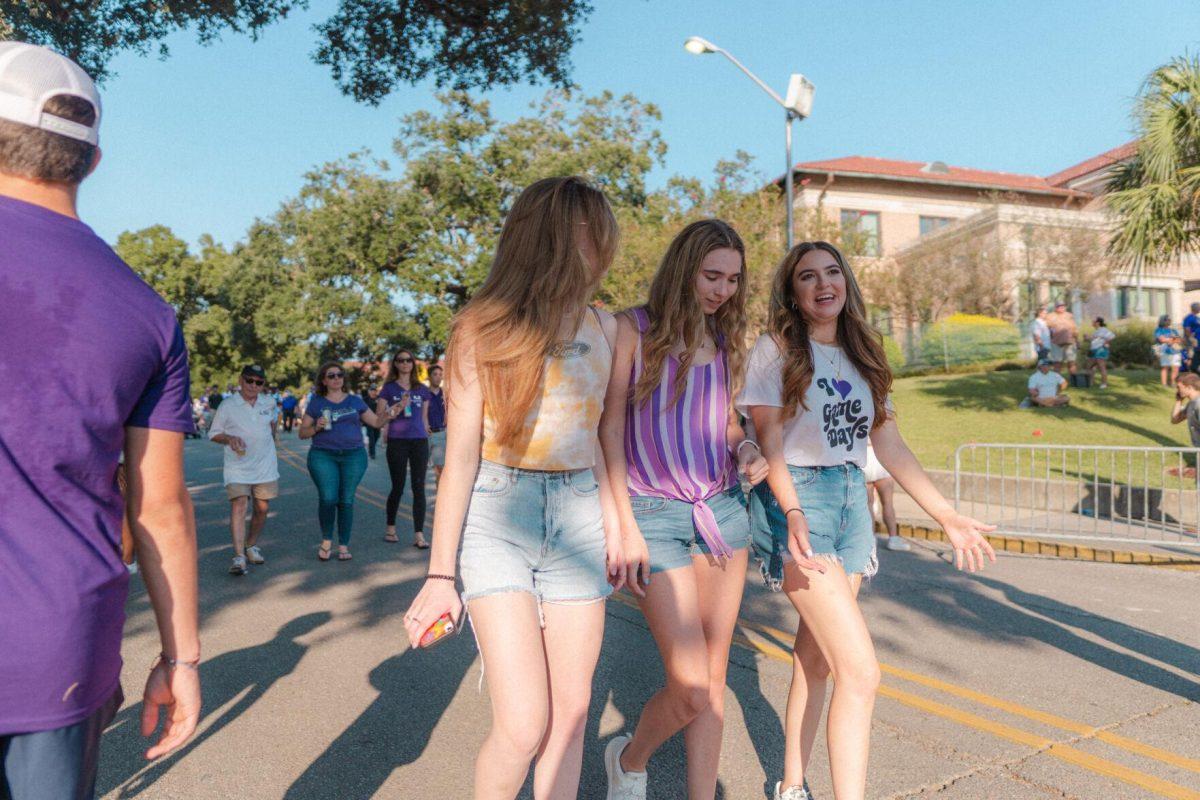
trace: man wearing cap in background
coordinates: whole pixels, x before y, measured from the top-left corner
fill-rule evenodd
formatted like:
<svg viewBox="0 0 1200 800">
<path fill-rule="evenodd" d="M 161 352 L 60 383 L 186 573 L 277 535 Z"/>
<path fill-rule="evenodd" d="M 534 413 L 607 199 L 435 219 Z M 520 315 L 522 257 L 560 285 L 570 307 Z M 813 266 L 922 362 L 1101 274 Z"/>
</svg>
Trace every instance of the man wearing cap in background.
<svg viewBox="0 0 1200 800">
<path fill-rule="evenodd" d="M 1067 387 L 1067 381 L 1057 372 L 1051 370 L 1051 362 L 1045 358 L 1038 362 L 1036 371 L 1030 376 L 1027 385 L 1029 395 L 1028 402 L 1031 406 L 1044 407 L 1063 406 L 1069 404 L 1069 396 L 1061 391 Z"/>
<path fill-rule="evenodd" d="M 1046 322 L 1050 331 L 1050 351 L 1049 360 L 1053 362 L 1056 370 L 1061 371 L 1065 363 L 1071 376 L 1075 374 L 1077 369 L 1077 341 L 1078 335 L 1077 326 L 1072 313 L 1068 310 L 1065 302 L 1060 301 L 1055 306 L 1054 313 L 1047 315 Z"/>
<path fill-rule="evenodd" d="M 122 703 L 120 649 L 129 576 L 120 552 L 123 513 L 127 513 L 163 649 L 147 680 L 142 700 L 141 733 L 153 734 L 163 705 L 167 710 L 164 731 L 145 756 L 155 758 L 181 745 L 195 730 L 200 710 L 195 517 L 183 474 L 184 435 L 193 430 L 186 347 L 173 310 L 77 217 L 77 187 L 99 164 L 100 99 L 90 78 L 73 62 L 43 47 L 0 41 L 0 385 L 10 387 L 0 405 L 0 727 L 0 795 L 17 800 L 93 798 L 101 734 Z M 124 503 L 117 486 L 118 460 L 124 451 L 129 491 Z M 31 370 L 42 378 L 36 391 L 10 389 L 30 385 Z"/>
<path fill-rule="evenodd" d="M 257 542 L 267 519 L 270 501 L 278 496 L 278 463 L 275 439 L 275 430 L 279 415 L 275 402 L 264 390 L 266 379 L 265 371 L 258 365 L 247 365 L 241 371 L 238 392 L 221 403 L 210 426 L 209 439 L 224 446 L 224 484 L 231 503 L 230 526 L 234 555 L 229 571 L 233 575 L 245 575 L 248 564 L 262 565 L 265 561 Z M 252 499 L 253 507 L 248 535 L 246 528 L 246 509 Z"/>
</svg>

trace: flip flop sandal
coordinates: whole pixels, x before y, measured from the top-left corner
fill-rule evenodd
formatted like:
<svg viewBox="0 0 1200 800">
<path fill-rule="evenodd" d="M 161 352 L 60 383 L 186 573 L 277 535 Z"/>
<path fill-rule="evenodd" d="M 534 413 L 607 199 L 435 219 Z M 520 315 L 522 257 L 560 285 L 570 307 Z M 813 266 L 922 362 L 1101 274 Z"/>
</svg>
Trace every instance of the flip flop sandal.
<svg viewBox="0 0 1200 800">
<path fill-rule="evenodd" d="M 397 534 L 386 534 L 383 538 L 384 541 L 390 543 L 399 543 L 399 538 Z"/>
<path fill-rule="evenodd" d="M 321 561 L 326 561 L 330 560 L 332 553 L 332 545 L 329 547 L 319 547 L 317 557 Z"/>
<path fill-rule="evenodd" d="M 416 541 L 413 546 L 418 549 L 429 549 L 430 545 L 428 542 Z"/>
<path fill-rule="evenodd" d="M 352 559 L 352 554 L 348 551 L 339 551 L 337 556 L 337 560 L 342 561 L 348 561 Z"/>
</svg>

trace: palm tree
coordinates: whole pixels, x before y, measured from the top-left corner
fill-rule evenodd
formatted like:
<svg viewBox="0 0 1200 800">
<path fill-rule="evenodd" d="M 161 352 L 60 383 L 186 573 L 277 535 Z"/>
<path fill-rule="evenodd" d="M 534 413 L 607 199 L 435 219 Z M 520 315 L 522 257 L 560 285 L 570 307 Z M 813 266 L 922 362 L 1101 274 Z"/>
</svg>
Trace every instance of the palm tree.
<svg viewBox="0 0 1200 800">
<path fill-rule="evenodd" d="M 1180 56 L 1155 70 L 1146 80 L 1137 97 L 1133 115 L 1138 131 L 1135 157 L 1117 167 L 1106 186 L 1108 206 L 1117 216 L 1117 225 L 1108 248 L 1117 264 L 1132 269 L 1140 280 L 1144 265 L 1165 265 L 1184 254 L 1200 250 L 1200 56 Z"/>
</svg>

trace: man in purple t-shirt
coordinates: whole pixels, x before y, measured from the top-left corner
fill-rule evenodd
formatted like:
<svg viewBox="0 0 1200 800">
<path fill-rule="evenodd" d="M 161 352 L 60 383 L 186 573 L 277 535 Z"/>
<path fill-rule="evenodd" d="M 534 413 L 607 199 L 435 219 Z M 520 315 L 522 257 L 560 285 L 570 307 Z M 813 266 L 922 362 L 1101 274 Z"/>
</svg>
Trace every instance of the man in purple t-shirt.
<svg viewBox="0 0 1200 800">
<path fill-rule="evenodd" d="M 122 519 L 127 510 L 143 576 L 158 623 L 163 653 L 148 677 L 142 701 L 142 734 L 154 733 L 162 705 L 168 709 L 163 733 L 145 755 L 153 759 L 181 745 L 194 732 L 200 711 L 197 567 L 194 515 L 183 477 L 183 439 L 192 429 L 186 348 L 173 311 L 77 217 L 78 184 L 98 165 L 99 98 L 91 79 L 73 62 L 45 48 L 5 41 L 0 45 L 0 310 L 0 385 L 7 387 L 0 409 L 0 695 L 0 796 L 20 800 L 93 797 L 100 735 L 121 704 L 120 648 L 129 573 L 121 559 Z M 124 501 L 117 487 L 117 467 L 123 451 L 129 481 Z M 36 390 L 30 388 L 31 370 L 40 376 Z"/>
</svg>

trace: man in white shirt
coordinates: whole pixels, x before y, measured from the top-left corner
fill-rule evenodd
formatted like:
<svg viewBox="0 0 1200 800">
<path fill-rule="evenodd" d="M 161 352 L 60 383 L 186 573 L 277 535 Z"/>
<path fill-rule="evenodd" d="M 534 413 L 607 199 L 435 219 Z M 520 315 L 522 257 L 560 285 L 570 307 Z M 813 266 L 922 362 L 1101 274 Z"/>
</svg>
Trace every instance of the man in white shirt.
<svg viewBox="0 0 1200 800">
<path fill-rule="evenodd" d="M 266 563 L 257 542 L 267 519 L 269 501 L 278 496 L 278 462 L 274 436 L 278 415 L 277 405 L 264 391 L 266 380 L 265 371 L 259 365 L 248 365 L 241 371 L 239 391 L 221 403 L 212 421 L 209 432 L 210 440 L 226 447 L 224 455 L 224 481 L 231 504 L 230 527 L 235 555 L 229 571 L 235 575 L 244 575 L 247 571 L 247 562 L 257 565 Z M 252 498 L 253 508 L 248 535 L 246 528 L 246 508 Z"/>
<path fill-rule="evenodd" d="M 1050 369 L 1052 363 L 1046 359 L 1040 359 L 1036 371 L 1030 376 L 1027 386 L 1031 402 L 1034 406 L 1045 407 L 1063 406 L 1069 404 L 1069 396 L 1061 391 L 1068 385 L 1063 377 L 1058 373 Z"/>
</svg>

